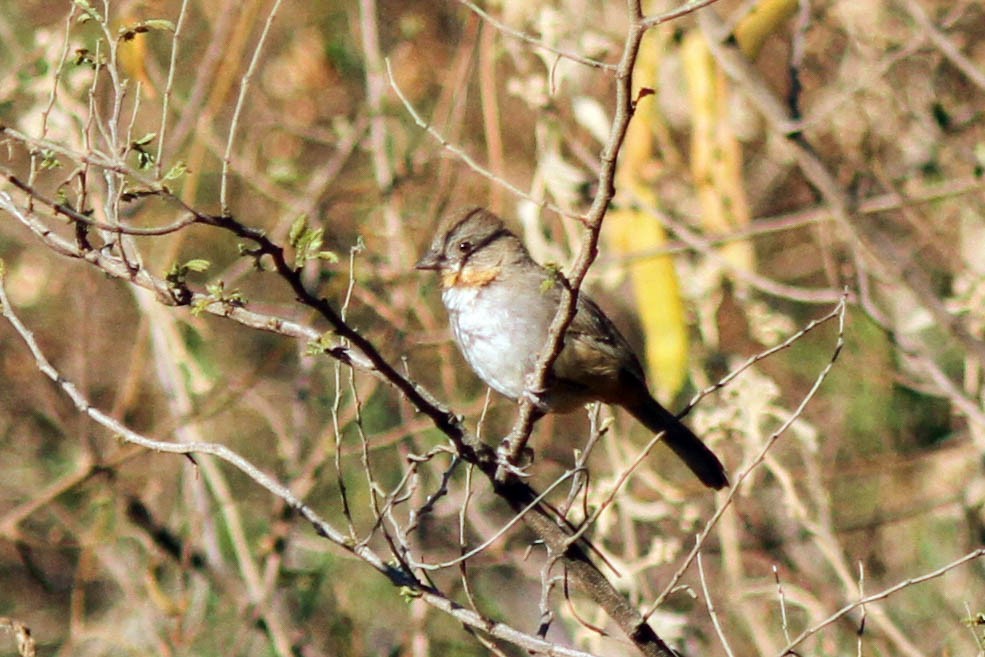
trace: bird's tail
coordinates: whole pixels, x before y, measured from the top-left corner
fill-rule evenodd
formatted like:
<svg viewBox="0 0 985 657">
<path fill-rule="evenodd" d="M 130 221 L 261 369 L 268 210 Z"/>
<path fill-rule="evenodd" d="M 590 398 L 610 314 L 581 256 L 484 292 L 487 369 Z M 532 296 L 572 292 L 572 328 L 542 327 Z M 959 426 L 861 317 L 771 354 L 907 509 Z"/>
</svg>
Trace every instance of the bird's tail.
<svg viewBox="0 0 985 657">
<path fill-rule="evenodd" d="M 624 404 L 625 408 L 653 433 L 665 432 L 662 439 L 706 486 L 717 490 L 730 485 L 723 465 L 715 454 L 686 426 L 658 402 L 648 395 L 641 395 L 639 400 L 633 400 L 633 404 Z"/>
</svg>

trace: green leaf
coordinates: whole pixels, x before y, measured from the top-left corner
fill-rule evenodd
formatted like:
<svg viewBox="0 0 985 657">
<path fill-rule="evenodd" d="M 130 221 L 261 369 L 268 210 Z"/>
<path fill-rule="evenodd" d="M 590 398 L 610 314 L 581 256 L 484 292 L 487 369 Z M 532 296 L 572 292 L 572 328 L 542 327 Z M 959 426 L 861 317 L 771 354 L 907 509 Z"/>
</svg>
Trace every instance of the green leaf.
<svg viewBox="0 0 985 657">
<path fill-rule="evenodd" d="M 178 161 L 166 172 L 163 178 L 165 180 L 174 180 L 184 176 L 188 173 L 187 164 L 183 161 Z"/>
<path fill-rule="evenodd" d="M 57 158 L 53 150 L 46 149 L 41 152 L 42 156 L 42 160 L 39 167 L 43 170 L 49 170 L 58 168 L 62 166 L 61 162 Z"/>
<path fill-rule="evenodd" d="M 557 263 L 549 262 L 544 267 L 547 271 L 549 275 L 541 282 L 540 289 L 541 293 L 546 293 L 555 287 L 558 283 L 558 279 L 560 275 L 560 268 Z"/>
<path fill-rule="evenodd" d="M 150 30 L 176 32 L 176 25 L 171 21 L 164 19 L 149 19 L 142 22 L 142 24 Z"/>
<path fill-rule="evenodd" d="M 153 166 L 155 159 L 153 155 L 145 151 L 139 150 L 141 151 L 137 151 L 137 164 L 139 169 L 146 170 Z"/>
<path fill-rule="evenodd" d="M 197 272 L 199 273 L 207 271 L 211 265 L 210 261 L 203 259 L 193 259 L 184 263 L 183 267 L 189 271 Z"/>
<path fill-rule="evenodd" d="M 330 331 L 324 333 L 316 340 L 309 341 L 306 351 L 306 354 L 312 356 L 316 356 L 324 353 L 333 346 L 334 337 L 334 333 Z"/>
<path fill-rule="evenodd" d="M 74 0 L 74 4 L 81 9 L 83 13 L 77 19 L 79 23 L 84 23 L 90 20 L 94 20 L 98 22 L 104 22 L 103 18 L 87 0 Z"/>
<path fill-rule="evenodd" d="M 292 247 L 296 248 L 301 235 L 307 231 L 308 227 L 308 215 L 302 214 L 293 222 L 289 232 L 289 243 Z"/>
<path fill-rule="evenodd" d="M 154 30 L 175 32 L 175 25 L 170 21 L 162 19 L 149 19 L 130 26 L 121 27 L 118 33 L 118 39 L 122 41 L 131 41 L 139 34 L 147 33 Z"/>
<path fill-rule="evenodd" d="M 402 586 L 399 591 L 399 594 L 404 601 L 409 604 L 413 600 L 422 596 L 421 592 L 417 590 L 407 586 Z"/>
<path fill-rule="evenodd" d="M 191 312 L 193 316 L 200 316 L 214 300 L 210 298 L 206 297 L 197 300 L 192 304 L 191 308 Z"/>
</svg>

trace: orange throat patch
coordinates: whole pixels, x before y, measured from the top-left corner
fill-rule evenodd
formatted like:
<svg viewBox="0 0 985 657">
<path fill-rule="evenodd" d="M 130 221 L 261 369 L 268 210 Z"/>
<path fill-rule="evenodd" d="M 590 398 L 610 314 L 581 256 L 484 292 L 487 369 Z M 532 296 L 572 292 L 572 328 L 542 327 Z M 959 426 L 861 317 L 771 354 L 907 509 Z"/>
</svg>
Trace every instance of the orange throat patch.
<svg viewBox="0 0 985 657">
<path fill-rule="evenodd" d="M 498 278 L 500 271 L 500 267 L 481 268 L 483 269 L 468 267 L 460 271 L 446 272 L 442 274 L 441 279 L 443 288 L 464 287 L 474 288 L 483 287 L 487 285 Z"/>
</svg>

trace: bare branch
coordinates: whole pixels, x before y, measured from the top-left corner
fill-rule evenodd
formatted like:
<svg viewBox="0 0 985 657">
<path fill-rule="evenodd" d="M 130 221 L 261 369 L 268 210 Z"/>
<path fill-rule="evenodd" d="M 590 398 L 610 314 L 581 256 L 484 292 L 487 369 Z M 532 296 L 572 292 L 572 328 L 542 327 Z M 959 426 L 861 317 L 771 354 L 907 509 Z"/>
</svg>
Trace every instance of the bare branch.
<svg viewBox="0 0 985 657">
<path fill-rule="evenodd" d="M 885 599 L 896 593 L 915 585 L 920 584 L 939 577 L 965 564 L 985 557 L 985 548 L 979 548 L 926 574 L 906 579 L 877 593 L 862 598 L 845 606 L 821 622 L 804 631 L 788 644 L 777 657 L 793 654 L 795 648 L 825 627 L 834 623 L 853 611 L 865 605 Z"/>
<path fill-rule="evenodd" d="M 609 71 L 615 71 L 617 66 L 554 47 L 535 37 L 515 29 L 492 16 L 470 0 L 459 0 L 457 1 L 490 24 L 506 36 L 523 41 L 537 48 L 545 50 L 566 59 L 588 66 Z"/>
<path fill-rule="evenodd" d="M 643 618 L 649 618 L 659 607 L 675 588 L 685 572 L 697 556 L 711 530 L 716 526 L 724 513 L 736 498 L 750 474 L 763 462 L 770 450 L 781 436 L 802 414 L 808 403 L 812 400 L 831 371 L 844 345 L 845 318 L 847 313 L 847 298 L 843 298 L 837 307 L 838 315 L 838 336 L 829 361 L 815 379 L 812 386 L 796 408 L 779 428 L 772 433 L 754 459 L 743 469 L 739 471 L 731 488 L 712 517 L 708 520 L 696 539 L 696 543 L 669 581 L 663 591 L 649 607 Z"/>
</svg>

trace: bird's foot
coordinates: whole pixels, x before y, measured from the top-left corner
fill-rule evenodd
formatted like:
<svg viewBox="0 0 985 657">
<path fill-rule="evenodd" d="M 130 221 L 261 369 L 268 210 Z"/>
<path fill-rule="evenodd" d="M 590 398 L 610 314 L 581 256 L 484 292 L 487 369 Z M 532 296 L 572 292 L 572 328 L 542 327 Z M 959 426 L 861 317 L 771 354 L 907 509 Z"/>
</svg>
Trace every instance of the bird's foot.
<svg viewBox="0 0 985 657">
<path fill-rule="evenodd" d="M 536 419 L 550 411 L 550 406 L 548 402 L 548 390 L 543 388 L 539 388 L 528 386 L 523 390 L 523 398 L 531 402 L 536 414 Z"/>
<path fill-rule="evenodd" d="M 502 478 L 506 473 L 520 478 L 529 478 L 531 475 L 528 471 L 533 462 L 533 450 L 529 448 L 524 449 L 522 455 L 524 463 L 522 465 L 514 463 L 510 460 L 512 453 L 512 444 L 509 438 L 505 438 L 500 444 L 497 450 L 497 463 L 499 470 L 497 473 L 497 478 Z"/>
</svg>

